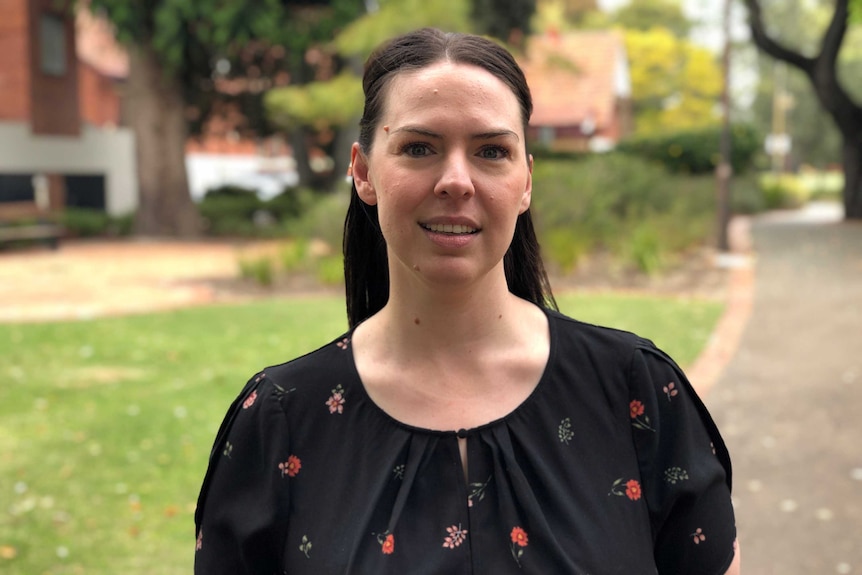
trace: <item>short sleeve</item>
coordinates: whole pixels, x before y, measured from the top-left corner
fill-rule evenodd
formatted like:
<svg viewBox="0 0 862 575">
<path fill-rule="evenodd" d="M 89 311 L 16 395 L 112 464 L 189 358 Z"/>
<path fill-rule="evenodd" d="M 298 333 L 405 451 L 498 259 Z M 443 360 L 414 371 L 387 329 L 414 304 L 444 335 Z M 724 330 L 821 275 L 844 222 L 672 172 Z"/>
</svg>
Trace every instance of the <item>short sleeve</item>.
<svg viewBox="0 0 862 575">
<path fill-rule="evenodd" d="M 267 379 L 263 373 L 251 379 L 229 409 L 217 434 L 195 513 L 196 537 L 194 573 L 202 575 L 272 574 L 281 571 L 279 565 L 287 524 L 289 493 L 287 482 L 295 471 L 291 468 L 287 422 L 281 404 L 280 388 Z"/>
<path fill-rule="evenodd" d="M 681 370 L 670 358 L 646 340 L 636 348 L 631 365 L 629 414 L 641 472 L 643 494 L 649 508 L 654 541 L 654 555 L 659 574 L 723 575 L 731 564 L 735 551 L 736 528 L 731 500 L 731 464 L 725 445 L 709 413 Z"/>
</svg>

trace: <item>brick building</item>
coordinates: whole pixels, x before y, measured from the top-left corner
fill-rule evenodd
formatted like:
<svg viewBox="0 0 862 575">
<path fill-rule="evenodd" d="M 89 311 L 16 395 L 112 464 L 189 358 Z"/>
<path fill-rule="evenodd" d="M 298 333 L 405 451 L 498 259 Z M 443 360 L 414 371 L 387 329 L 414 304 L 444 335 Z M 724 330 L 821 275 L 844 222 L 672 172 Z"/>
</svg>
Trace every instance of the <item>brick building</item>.
<svg viewBox="0 0 862 575">
<path fill-rule="evenodd" d="M 617 32 L 596 30 L 564 33 L 549 32 L 531 37 L 528 42 L 525 56 L 519 59 L 530 86 L 534 102 L 534 112 L 529 126 L 531 140 L 553 150 L 582 151 L 602 151 L 612 148 L 622 138 L 632 132 L 631 91 L 627 54 L 622 36 Z"/>
<path fill-rule="evenodd" d="M 120 100 L 117 90 L 125 71 L 105 66 L 107 46 L 92 46 L 92 39 L 98 36 L 98 23 L 86 17 L 77 19 L 52 0 L 0 0 L 0 156 L 0 216 L 31 215 L 61 210 L 69 206 L 101 209 L 117 215 L 134 211 L 138 198 L 133 135 L 120 126 Z M 80 47 L 78 37 L 89 37 L 91 45 Z M 88 61 L 87 54 L 99 56 Z"/>
</svg>

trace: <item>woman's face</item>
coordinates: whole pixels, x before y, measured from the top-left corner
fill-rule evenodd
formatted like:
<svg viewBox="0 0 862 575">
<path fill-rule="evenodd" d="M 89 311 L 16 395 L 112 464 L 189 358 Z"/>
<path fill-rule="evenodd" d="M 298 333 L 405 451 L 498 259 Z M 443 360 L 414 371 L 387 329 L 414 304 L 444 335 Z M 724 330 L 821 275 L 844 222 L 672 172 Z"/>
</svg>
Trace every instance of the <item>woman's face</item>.
<svg viewBox="0 0 862 575">
<path fill-rule="evenodd" d="M 481 280 L 494 270 L 502 274 L 502 259 L 511 242 L 518 215 L 524 212 L 530 205 L 532 158 L 527 158 L 519 102 L 508 86 L 490 73 L 476 66 L 441 62 L 421 69 L 397 74 L 389 83 L 383 111 L 367 156 L 355 144 L 352 155 L 354 179 L 359 196 L 366 203 L 377 206 L 380 225 L 387 244 L 391 282 L 405 276 L 431 284 L 442 283 L 449 285 Z"/>
</svg>

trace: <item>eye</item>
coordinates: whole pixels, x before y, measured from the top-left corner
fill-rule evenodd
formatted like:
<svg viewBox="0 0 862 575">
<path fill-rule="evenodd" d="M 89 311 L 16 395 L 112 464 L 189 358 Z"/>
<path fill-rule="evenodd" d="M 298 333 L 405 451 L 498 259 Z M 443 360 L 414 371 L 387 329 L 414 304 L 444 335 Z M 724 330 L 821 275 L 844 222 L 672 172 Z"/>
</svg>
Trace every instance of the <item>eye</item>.
<svg viewBox="0 0 862 575">
<path fill-rule="evenodd" d="M 484 159 L 494 160 L 503 159 L 509 156 L 509 150 L 503 146 L 493 145 L 483 147 L 477 155 Z"/>
<path fill-rule="evenodd" d="M 433 152 L 428 144 L 416 142 L 412 142 L 401 147 L 401 153 L 411 157 L 422 157 L 430 155 Z"/>
</svg>

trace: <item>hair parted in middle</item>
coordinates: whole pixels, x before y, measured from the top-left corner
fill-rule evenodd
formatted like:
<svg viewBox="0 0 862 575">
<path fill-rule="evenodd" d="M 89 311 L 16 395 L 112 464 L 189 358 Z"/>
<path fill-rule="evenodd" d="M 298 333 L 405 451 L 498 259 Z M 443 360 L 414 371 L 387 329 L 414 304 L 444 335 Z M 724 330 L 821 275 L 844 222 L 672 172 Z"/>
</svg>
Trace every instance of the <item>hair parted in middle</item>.
<svg viewBox="0 0 862 575">
<path fill-rule="evenodd" d="M 532 111 L 532 98 L 524 74 L 512 56 L 506 49 L 492 41 L 477 35 L 444 32 L 433 28 L 423 28 L 397 37 L 379 47 L 368 59 L 365 65 L 363 80 L 365 99 L 363 116 L 360 121 L 359 146 L 363 153 L 369 153 L 374 143 L 373 138 L 383 110 L 389 84 L 398 73 L 420 69 L 443 61 L 476 66 L 489 72 L 509 87 L 519 102 L 523 129 L 525 134 Z M 348 321 L 351 328 L 377 312 L 387 303 L 389 295 L 389 280 L 386 243 L 379 226 L 376 206 L 368 205 L 360 199 L 353 183 L 344 229 L 343 243 L 346 298 Z M 504 269 L 510 293 L 543 307 L 557 308 L 542 260 L 529 209 L 518 216 L 512 242 L 504 257 Z"/>
</svg>

